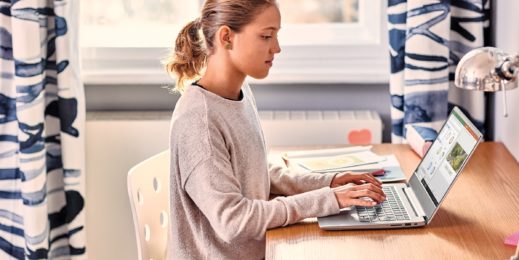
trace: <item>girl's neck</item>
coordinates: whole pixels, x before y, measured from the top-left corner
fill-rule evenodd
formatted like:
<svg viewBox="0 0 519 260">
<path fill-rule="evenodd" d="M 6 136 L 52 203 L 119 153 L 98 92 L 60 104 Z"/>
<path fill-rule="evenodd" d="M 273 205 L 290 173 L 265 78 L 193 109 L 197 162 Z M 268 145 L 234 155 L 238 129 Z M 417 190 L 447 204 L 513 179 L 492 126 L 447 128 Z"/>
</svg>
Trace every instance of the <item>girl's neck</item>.
<svg viewBox="0 0 519 260">
<path fill-rule="evenodd" d="M 242 84 L 245 79 L 245 75 L 241 73 L 227 63 L 220 61 L 216 59 L 209 59 L 207 67 L 205 72 L 202 78 L 197 82 L 203 86 L 206 90 L 216 94 L 222 97 L 233 100 L 238 100 L 240 97 L 240 92 Z"/>
</svg>

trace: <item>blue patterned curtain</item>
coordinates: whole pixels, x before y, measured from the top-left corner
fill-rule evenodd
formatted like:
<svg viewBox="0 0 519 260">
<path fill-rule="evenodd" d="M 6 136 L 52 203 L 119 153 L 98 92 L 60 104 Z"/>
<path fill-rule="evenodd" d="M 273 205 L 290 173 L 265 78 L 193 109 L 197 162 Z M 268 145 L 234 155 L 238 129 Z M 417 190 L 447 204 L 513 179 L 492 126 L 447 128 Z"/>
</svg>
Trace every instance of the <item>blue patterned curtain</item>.
<svg viewBox="0 0 519 260">
<path fill-rule="evenodd" d="M 405 135 L 405 126 L 411 124 L 433 129 L 438 131 L 454 104 L 460 107 L 484 133 L 485 106 L 484 94 L 480 92 L 470 91 L 455 88 L 453 84 L 455 68 L 462 56 L 472 49 L 484 46 L 489 26 L 490 0 L 388 0 L 388 24 L 391 61 L 390 91 L 391 95 L 392 137 L 393 144 L 403 142 Z"/>
<path fill-rule="evenodd" d="M 55 0 L 40 1 L 36 0 L 1 0 L 0 5 L 0 259 L 41 259 L 85 257 L 84 202 L 84 133 L 85 115 L 83 87 L 80 80 L 77 38 L 78 9 L 79 1 Z"/>
</svg>

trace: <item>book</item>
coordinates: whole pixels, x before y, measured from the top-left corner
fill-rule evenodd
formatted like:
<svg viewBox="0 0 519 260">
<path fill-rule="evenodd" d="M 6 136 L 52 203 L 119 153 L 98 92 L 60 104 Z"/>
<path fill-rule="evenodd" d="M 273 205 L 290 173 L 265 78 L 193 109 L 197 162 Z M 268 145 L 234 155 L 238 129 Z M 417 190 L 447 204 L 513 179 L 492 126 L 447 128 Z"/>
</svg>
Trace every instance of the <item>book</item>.
<svg viewBox="0 0 519 260">
<path fill-rule="evenodd" d="M 406 125 L 406 141 L 417 154 L 422 158 L 431 146 L 433 141 L 437 138 L 437 132 L 431 128 L 423 127 L 416 125 Z"/>
</svg>

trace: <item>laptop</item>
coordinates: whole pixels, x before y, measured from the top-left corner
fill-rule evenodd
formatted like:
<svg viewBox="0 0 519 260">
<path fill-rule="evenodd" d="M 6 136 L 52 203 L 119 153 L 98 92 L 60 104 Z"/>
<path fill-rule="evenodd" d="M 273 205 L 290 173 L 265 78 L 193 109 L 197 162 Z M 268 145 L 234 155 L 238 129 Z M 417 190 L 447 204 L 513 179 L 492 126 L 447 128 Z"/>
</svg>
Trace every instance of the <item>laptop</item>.
<svg viewBox="0 0 519 260">
<path fill-rule="evenodd" d="M 325 217 L 318 218 L 318 223 L 321 229 L 328 230 L 373 229 L 403 228 L 423 226 L 429 224 L 462 170 L 482 139 L 482 134 L 461 111 L 458 107 L 454 107 L 445 123 L 442 127 L 437 137 L 415 170 L 408 183 L 383 184 L 382 188 L 386 195 L 386 201 L 373 207 L 365 207 L 353 206 L 347 209 L 343 209 L 339 214 Z"/>
</svg>

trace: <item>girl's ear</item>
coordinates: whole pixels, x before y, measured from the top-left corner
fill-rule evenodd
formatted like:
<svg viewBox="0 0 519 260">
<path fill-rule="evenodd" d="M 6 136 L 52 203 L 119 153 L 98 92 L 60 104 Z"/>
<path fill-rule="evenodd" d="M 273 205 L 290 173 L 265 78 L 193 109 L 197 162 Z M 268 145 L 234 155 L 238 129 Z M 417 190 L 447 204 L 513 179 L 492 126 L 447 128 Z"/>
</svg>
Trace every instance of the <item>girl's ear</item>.
<svg viewBox="0 0 519 260">
<path fill-rule="evenodd" d="M 230 27 L 224 25 L 219 28 L 216 34 L 217 45 L 219 48 L 223 48 L 229 50 L 233 49 L 233 43 L 232 41 L 234 36 L 234 32 L 232 31 Z"/>
</svg>

